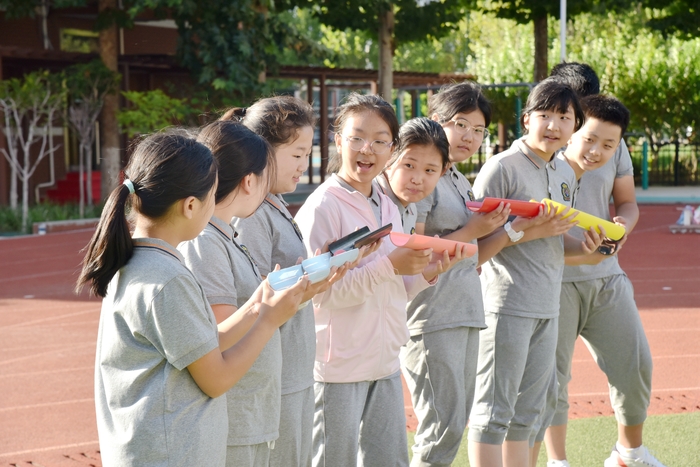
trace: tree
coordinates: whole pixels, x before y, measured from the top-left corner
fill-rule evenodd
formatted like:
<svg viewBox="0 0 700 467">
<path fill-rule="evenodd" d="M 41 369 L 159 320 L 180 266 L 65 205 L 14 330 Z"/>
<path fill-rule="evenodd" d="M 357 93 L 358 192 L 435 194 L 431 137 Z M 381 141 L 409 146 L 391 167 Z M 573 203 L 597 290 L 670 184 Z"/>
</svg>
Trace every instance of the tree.
<svg viewBox="0 0 700 467">
<path fill-rule="evenodd" d="M 667 35 L 672 35 L 676 34 L 685 38 L 700 37 L 700 6 L 696 0 L 645 0 L 641 2 L 643 6 L 661 10 L 659 15 L 648 19 L 647 25 Z"/>
<path fill-rule="evenodd" d="M 45 71 L 38 71 L 26 75 L 21 79 L 16 78 L 0 81 L 0 107 L 4 115 L 4 131 L 8 149 L 0 149 L 10 165 L 12 172 L 12 181 L 10 199 L 12 208 L 17 209 L 17 200 L 16 179 L 22 181 L 22 229 L 27 230 L 29 191 L 29 182 L 41 161 L 61 146 L 54 146 L 52 130 L 53 124 L 63 105 L 64 92 L 61 86 L 60 78 Z M 32 149 L 37 149 L 37 155 L 32 162 Z"/>
<path fill-rule="evenodd" d="M 93 146 L 95 142 L 95 124 L 102 109 L 107 96 L 114 93 L 119 88 L 120 76 L 107 68 L 102 61 L 96 60 L 87 64 L 73 65 L 65 70 L 65 79 L 68 95 L 68 120 L 78 134 L 79 140 L 79 175 L 80 191 L 79 207 L 80 217 L 84 215 L 85 193 L 87 190 L 87 204 L 91 207 L 93 203 L 92 190 L 92 172 Z M 88 176 L 84 178 L 83 168 Z M 87 184 L 83 181 L 87 177 Z"/>
<path fill-rule="evenodd" d="M 500 1 L 482 0 L 482 8 L 486 11 L 495 13 L 496 17 L 513 19 L 520 23 L 533 23 L 535 51 L 534 60 L 533 81 L 537 82 L 547 77 L 549 72 L 547 55 L 549 47 L 548 32 L 548 16 L 558 16 L 560 11 L 560 2 L 549 0 L 506 0 Z M 567 2 L 567 16 L 574 16 L 587 11 L 599 12 L 608 11 L 618 11 L 628 8 L 636 2 L 629 0 L 577 0 Z"/>
<path fill-rule="evenodd" d="M 465 7 L 472 3 L 466 0 L 349 0 L 342 2 L 330 0 L 289 0 L 292 5 L 310 7 L 314 14 L 323 23 L 337 30 L 368 31 L 379 43 L 379 93 L 387 99 L 391 98 L 393 66 L 393 57 L 396 47 L 403 43 L 441 37 L 457 27 L 459 20 L 464 16 Z"/>
</svg>

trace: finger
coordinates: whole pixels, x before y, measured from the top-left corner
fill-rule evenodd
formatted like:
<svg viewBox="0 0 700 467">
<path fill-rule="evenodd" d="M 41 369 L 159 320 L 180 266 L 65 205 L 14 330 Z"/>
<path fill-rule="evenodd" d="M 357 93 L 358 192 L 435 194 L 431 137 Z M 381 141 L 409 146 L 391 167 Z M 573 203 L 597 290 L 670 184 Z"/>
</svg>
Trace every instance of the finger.
<svg viewBox="0 0 700 467">
<path fill-rule="evenodd" d="M 279 264 L 276 264 L 274 270 L 275 271 L 279 271 L 281 268 Z"/>
</svg>

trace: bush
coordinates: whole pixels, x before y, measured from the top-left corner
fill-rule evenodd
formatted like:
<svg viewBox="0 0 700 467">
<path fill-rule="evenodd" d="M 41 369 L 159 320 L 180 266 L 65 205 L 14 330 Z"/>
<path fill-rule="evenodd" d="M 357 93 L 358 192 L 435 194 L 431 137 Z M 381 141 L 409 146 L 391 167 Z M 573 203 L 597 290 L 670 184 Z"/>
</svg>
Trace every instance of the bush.
<svg viewBox="0 0 700 467">
<path fill-rule="evenodd" d="M 34 222 L 57 221 L 65 220 L 80 219 L 78 204 L 56 204 L 48 202 L 43 202 L 29 207 L 28 220 L 28 228 L 26 232 L 21 229 L 22 219 L 21 210 L 15 210 L 7 206 L 0 206 L 0 233 L 31 233 L 31 227 Z M 85 218 L 95 218 L 100 216 L 102 211 L 102 204 L 94 206 L 85 206 Z"/>
</svg>

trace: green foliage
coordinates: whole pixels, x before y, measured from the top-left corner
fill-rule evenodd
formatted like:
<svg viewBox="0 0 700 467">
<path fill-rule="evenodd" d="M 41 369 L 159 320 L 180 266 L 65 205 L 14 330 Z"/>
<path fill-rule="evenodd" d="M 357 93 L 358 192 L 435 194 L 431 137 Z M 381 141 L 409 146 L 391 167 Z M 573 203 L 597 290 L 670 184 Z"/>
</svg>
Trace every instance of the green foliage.
<svg viewBox="0 0 700 467">
<path fill-rule="evenodd" d="M 22 216 L 20 211 L 6 206 L 0 206 L 0 233 L 30 233 L 32 224 L 36 222 L 58 221 L 67 220 L 80 219 L 79 206 L 71 203 L 63 204 L 57 204 L 49 202 L 42 202 L 30 207 L 28 211 L 28 225 L 26 229 L 22 229 Z M 86 206 L 85 218 L 96 218 L 100 217 L 103 205 Z"/>
<path fill-rule="evenodd" d="M 590 63 L 600 76 L 602 92 L 614 94 L 631 110 L 631 130 L 643 131 L 651 141 L 653 151 L 657 141 L 666 138 L 687 138 L 687 128 L 692 127 L 691 140 L 697 138 L 697 127 L 700 111 L 700 38 L 685 40 L 676 37 L 664 38 L 660 33 L 639 28 L 639 23 L 647 21 L 655 14 L 651 10 L 631 11 L 628 15 L 582 16 L 573 23 L 570 32 L 568 60 Z M 595 37 L 590 34 L 591 29 L 598 31 Z"/>
<path fill-rule="evenodd" d="M 159 89 L 145 92 L 131 91 L 121 93 L 131 103 L 128 108 L 119 112 L 117 119 L 122 131 L 125 131 L 130 138 L 140 134 L 145 134 L 160 130 L 166 127 L 182 123 L 191 112 L 191 108 L 187 105 L 183 99 L 172 98 Z"/>
<path fill-rule="evenodd" d="M 181 63 L 195 75 L 200 84 L 210 85 L 217 89 L 249 95 L 259 91 L 263 85 L 264 73 L 274 75 L 278 66 L 277 54 L 279 50 L 289 49 L 300 55 L 318 55 L 322 51 L 313 43 L 308 41 L 294 29 L 293 25 L 284 22 L 277 13 L 286 9 L 283 1 L 280 5 L 271 0 L 206 0 L 128 0 L 126 4 L 129 15 L 134 18 L 146 9 L 152 9 L 161 14 L 166 11 L 177 24 L 179 35 L 177 55 Z"/>
<path fill-rule="evenodd" d="M 105 95 L 113 93 L 119 89 L 121 78 L 120 74 L 114 72 L 105 66 L 99 58 L 88 63 L 72 65 L 64 70 L 65 76 L 65 85 L 70 99 L 74 101 L 97 100 L 102 101 Z"/>
<path fill-rule="evenodd" d="M 331 0 L 290 0 L 291 5 L 302 7 L 309 7 L 315 16 L 323 23 L 339 31 L 351 30 L 368 32 L 372 38 L 376 40 L 379 27 L 378 13 L 386 10 L 393 4 L 395 15 L 394 40 L 396 45 L 407 42 L 418 41 L 428 38 L 438 38 L 444 36 L 451 30 L 455 29 L 463 14 L 464 8 L 473 2 L 466 0 L 436 0 L 420 4 L 415 0 L 349 0 L 342 2 Z"/>
<path fill-rule="evenodd" d="M 37 8 L 45 4 L 52 8 L 63 8 L 84 6 L 87 0 L 0 0 L 0 10 L 4 10 L 7 18 L 35 17 L 37 13 Z"/>
<path fill-rule="evenodd" d="M 666 35 L 677 35 L 684 38 L 700 37 L 700 4 L 695 0 L 646 0 L 641 3 L 647 7 L 661 10 L 659 13 L 648 19 L 647 24 L 654 29 L 659 31 Z"/>
</svg>

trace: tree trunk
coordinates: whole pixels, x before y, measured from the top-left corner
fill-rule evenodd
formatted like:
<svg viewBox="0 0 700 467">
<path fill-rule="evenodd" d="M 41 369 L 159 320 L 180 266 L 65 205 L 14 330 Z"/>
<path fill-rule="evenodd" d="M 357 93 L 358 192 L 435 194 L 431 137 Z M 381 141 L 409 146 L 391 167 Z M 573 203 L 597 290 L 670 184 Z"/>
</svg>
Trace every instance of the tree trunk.
<svg viewBox="0 0 700 467">
<path fill-rule="evenodd" d="M 119 93 L 106 95 L 101 115 L 100 126 L 102 132 L 101 143 L 101 198 L 105 200 L 118 184 L 121 167 L 119 130 L 116 116 L 119 108 Z M 118 72 L 118 33 L 117 28 L 114 24 L 107 29 L 100 31 L 100 56 L 107 67 L 114 72 Z M 117 0 L 99 0 L 99 11 L 102 12 L 108 9 L 117 9 Z"/>
<path fill-rule="evenodd" d="M 380 11 L 379 16 L 380 25 L 379 30 L 379 93 L 386 101 L 391 101 L 393 85 L 393 48 L 394 18 L 393 5 L 392 3 L 386 11 Z"/>
<path fill-rule="evenodd" d="M 533 19 L 534 27 L 535 57 L 534 64 L 534 82 L 538 82 L 544 80 L 548 75 L 548 60 L 547 56 L 548 52 L 548 35 L 547 24 L 548 18 L 546 13 L 542 16 Z"/>
</svg>

